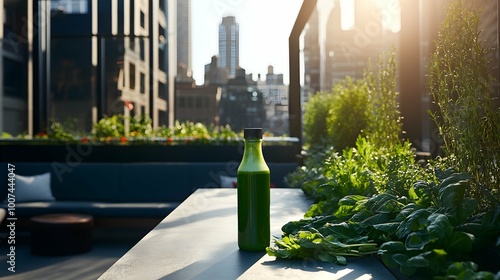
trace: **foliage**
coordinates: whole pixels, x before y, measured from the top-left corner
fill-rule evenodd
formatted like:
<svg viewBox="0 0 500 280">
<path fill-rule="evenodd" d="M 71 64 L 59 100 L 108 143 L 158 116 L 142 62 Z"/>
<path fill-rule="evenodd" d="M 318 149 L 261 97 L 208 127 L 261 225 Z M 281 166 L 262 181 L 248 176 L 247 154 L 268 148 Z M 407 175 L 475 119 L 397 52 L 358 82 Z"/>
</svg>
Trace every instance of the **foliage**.
<svg viewBox="0 0 500 280">
<path fill-rule="evenodd" d="M 490 244 L 494 236 L 500 235 L 500 208 L 475 214 L 479 209 L 478 203 L 467 196 L 465 191 L 470 183 L 470 175 L 449 170 L 436 170 L 434 174 L 435 181 L 418 181 L 410 189 L 407 196 L 400 196 L 389 193 L 381 193 L 370 197 L 357 194 L 343 196 L 338 202 L 338 207 L 333 214 L 312 217 L 290 222 L 282 227 L 283 235 L 282 239 L 275 242 L 275 246 L 267 248 L 269 254 L 283 258 L 302 257 L 341 264 L 345 264 L 344 260 L 338 257 L 351 253 L 357 256 L 368 254 L 374 254 L 377 250 L 385 264 L 390 267 L 399 267 L 404 275 L 412 275 L 417 272 L 435 275 L 447 275 L 451 277 L 452 273 L 475 273 L 492 277 L 492 273 L 463 269 L 449 269 L 460 265 L 454 262 L 466 259 L 471 250 Z"/>
<path fill-rule="evenodd" d="M 374 119 L 357 139 L 355 147 L 336 152 L 332 147 L 317 154 L 310 154 L 305 166 L 287 177 L 289 185 L 300 187 L 315 200 L 303 219 L 289 222 L 282 227 L 282 237 L 277 239 L 274 246 L 267 249 L 268 254 L 282 258 L 311 258 L 316 260 L 345 264 L 344 254 L 361 255 L 378 253 L 387 267 L 399 267 L 402 273 L 409 276 L 416 274 L 427 279 L 431 276 L 441 279 L 500 279 L 500 271 L 495 274 L 478 270 L 478 266 L 471 261 L 471 252 L 500 245 L 500 201 L 498 197 L 500 132 L 500 110 L 494 107 L 488 91 L 490 80 L 486 63 L 486 51 L 479 46 L 476 15 L 465 11 L 458 0 L 451 9 L 434 56 L 431 63 L 431 91 L 440 110 L 434 117 L 444 138 L 448 153 L 447 157 L 430 160 L 425 167 L 415 162 L 414 154 L 409 144 L 400 142 L 401 126 L 395 89 L 395 63 L 389 59 L 375 74 L 370 69 L 364 77 L 369 93 L 370 120 Z M 494 191 L 488 193 L 486 186 Z M 489 202 L 485 208 L 484 200 Z"/>
<path fill-rule="evenodd" d="M 7 132 L 2 132 L 1 136 L 0 137 L 1 138 L 2 138 L 6 139 L 14 137 L 12 136 L 13 135 Z"/>
<path fill-rule="evenodd" d="M 217 127 L 215 126 L 208 126 L 208 127 L 201 123 L 186 122 L 182 122 L 176 121 L 173 129 L 167 127 L 163 127 L 159 128 L 156 132 L 156 136 L 165 137 L 174 137 L 185 138 L 189 137 L 194 138 L 200 140 L 204 139 L 209 140 L 214 138 L 219 139 L 231 140 L 240 137 L 239 133 L 234 132 L 229 125 Z"/>
<path fill-rule="evenodd" d="M 339 151 L 347 147 L 354 147 L 357 137 L 363 133 L 369 122 L 368 97 L 368 91 L 366 83 L 362 80 L 356 81 L 347 76 L 344 80 L 336 84 L 333 89 L 334 97 L 330 109 L 326 118 L 327 132 L 327 136 L 330 140 L 331 145 Z"/>
<path fill-rule="evenodd" d="M 401 118 L 399 114 L 397 99 L 398 92 L 396 91 L 397 69 L 394 51 L 390 54 L 381 54 L 376 69 L 370 65 L 366 70 L 362 79 L 354 80 L 350 76 L 335 84 L 331 92 L 320 92 L 312 96 L 305 107 L 304 116 L 304 132 L 306 143 L 309 147 L 317 145 L 332 146 L 338 151 L 342 150 L 347 147 L 354 147 L 359 135 L 369 135 L 377 145 L 391 146 L 398 143 L 401 132 Z"/>
<path fill-rule="evenodd" d="M 402 130 L 401 118 L 397 98 L 399 94 L 396 90 L 397 78 L 397 66 L 394 51 L 390 54 L 382 54 L 379 59 L 377 67 L 379 70 L 376 72 L 370 64 L 367 71 L 365 71 L 364 78 L 366 81 L 368 89 L 370 114 L 367 131 L 369 136 L 376 146 L 390 146 L 399 142 Z"/>
<path fill-rule="evenodd" d="M 500 166 L 498 162 L 500 158 L 500 108 L 495 106 L 490 95 L 491 78 L 489 73 L 490 67 L 487 57 L 488 51 L 482 47 L 479 38 L 479 11 L 468 11 L 458 0 L 451 5 L 436 42 L 436 48 L 429 65 L 429 80 L 430 92 L 439 111 L 431 114 L 438 127 L 448 153 L 456 156 L 459 170 L 470 173 L 474 176 L 475 182 L 468 191 L 475 197 L 484 200 L 482 188 L 489 188 L 500 202 Z"/>
<path fill-rule="evenodd" d="M 326 121 L 329 115 L 330 111 L 333 106 L 335 98 L 333 94 L 326 92 L 319 92 L 309 98 L 309 101 L 305 104 L 304 115 L 304 133 L 306 145 L 307 144 L 312 146 L 325 144 L 324 135 L 328 134 L 327 133 L 327 126 Z"/>
<path fill-rule="evenodd" d="M 307 158 L 304 166 L 287 176 L 286 181 L 290 187 L 301 187 L 305 193 L 313 198 L 315 202 L 304 216 L 309 217 L 320 215 L 329 215 L 335 212 L 338 206 L 338 201 L 346 195 L 359 195 L 368 196 L 378 193 L 387 192 L 398 195 L 405 195 L 414 182 L 418 180 L 429 180 L 433 178 L 433 174 L 416 163 L 414 154 L 408 142 L 396 144 L 391 147 L 378 147 L 371 140 L 360 136 L 357 140 L 356 147 L 343 150 L 342 153 L 336 152 L 332 149 L 314 152 Z"/>
<path fill-rule="evenodd" d="M 144 115 L 137 117 L 126 117 L 121 114 L 117 114 L 109 117 L 105 117 L 101 119 L 95 124 L 94 124 L 92 136 L 101 139 L 105 139 L 109 137 L 114 138 L 118 138 L 123 136 L 138 137 L 151 137 L 153 133 L 152 125 L 152 121 L 150 117 L 146 115 Z M 125 130 L 125 124 L 127 120 L 129 123 L 129 129 L 127 136 Z"/>
<path fill-rule="evenodd" d="M 61 123 L 57 122 L 52 122 L 50 132 L 47 134 L 48 138 L 55 139 L 59 141 L 73 143 L 71 142 L 76 142 L 78 137 L 77 136 L 73 131 L 70 131 L 64 127 Z"/>
<path fill-rule="evenodd" d="M 173 128 L 161 127 L 153 130 L 151 118 L 147 115 L 127 118 L 120 114 L 102 118 L 93 127 L 92 132 L 87 134 L 70 129 L 71 124 L 63 124 L 54 120 L 51 124 L 51 128 L 48 133 L 39 133 L 32 138 L 38 141 L 43 141 L 40 143 L 74 143 L 79 142 L 97 144 L 101 143 L 112 144 L 119 144 L 144 143 L 173 145 L 178 144 L 234 144 L 242 141 L 242 132 L 238 133 L 232 130 L 229 125 L 221 126 L 207 126 L 201 123 L 183 122 L 176 121 Z M 24 139 L 28 140 L 31 138 L 18 136 L 14 138 L 9 133 L 3 133 L 1 138 L 16 140 Z M 129 128 L 127 132 L 125 128 L 127 121 Z M 269 133 L 265 133 L 264 136 L 269 136 Z M 281 144 L 285 142 L 275 142 Z"/>
</svg>

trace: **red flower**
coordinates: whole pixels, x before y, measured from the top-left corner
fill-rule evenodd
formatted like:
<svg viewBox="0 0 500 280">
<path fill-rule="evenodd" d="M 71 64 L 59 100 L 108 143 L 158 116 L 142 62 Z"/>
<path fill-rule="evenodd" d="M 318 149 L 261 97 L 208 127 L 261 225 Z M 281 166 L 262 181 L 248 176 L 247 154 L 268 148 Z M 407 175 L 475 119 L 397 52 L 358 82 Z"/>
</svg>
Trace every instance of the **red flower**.
<svg viewBox="0 0 500 280">
<path fill-rule="evenodd" d="M 173 139 L 170 137 L 167 138 L 167 143 L 170 144 L 173 142 Z"/>
<path fill-rule="evenodd" d="M 87 137 L 83 137 L 81 140 L 82 143 L 88 143 L 89 141 Z"/>
<path fill-rule="evenodd" d="M 124 136 L 122 136 L 120 140 L 121 143 L 126 143 L 127 142 L 127 138 Z"/>
</svg>

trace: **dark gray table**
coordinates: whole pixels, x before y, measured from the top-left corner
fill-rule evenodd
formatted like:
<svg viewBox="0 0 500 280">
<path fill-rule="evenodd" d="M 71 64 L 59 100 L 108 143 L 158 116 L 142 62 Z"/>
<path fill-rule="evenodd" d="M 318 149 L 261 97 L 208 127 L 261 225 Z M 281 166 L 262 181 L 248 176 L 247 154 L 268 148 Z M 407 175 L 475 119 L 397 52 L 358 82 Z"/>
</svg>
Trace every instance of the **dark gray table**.
<svg viewBox="0 0 500 280">
<path fill-rule="evenodd" d="M 254 253 L 239 251 L 237 243 L 237 222 L 236 189 L 198 189 L 139 242 L 102 275 L 99 279 L 253 279 L 392 279 L 396 279 L 382 264 L 373 257 L 349 259 L 347 267 L 319 262 L 298 260 L 280 260 L 263 253 Z M 300 219 L 311 204 L 300 189 L 271 189 L 271 230 L 273 235 L 281 236 L 280 227 L 289 221 Z"/>
</svg>

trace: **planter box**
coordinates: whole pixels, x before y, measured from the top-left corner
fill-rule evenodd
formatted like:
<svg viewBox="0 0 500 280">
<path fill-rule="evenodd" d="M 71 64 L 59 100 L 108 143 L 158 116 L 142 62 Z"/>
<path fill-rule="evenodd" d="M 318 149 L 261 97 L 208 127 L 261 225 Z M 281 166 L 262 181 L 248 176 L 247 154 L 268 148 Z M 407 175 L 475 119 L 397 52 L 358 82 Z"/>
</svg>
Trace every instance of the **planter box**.
<svg viewBox="0 0 500 280">
<path fill-rule="evenodd" d="M 216 162 L 241 161 L 244 149 L 243 143 L 232 145 L 206 145 L 197 144 L 175 145 L 153 145 L 149 144 L 119 145 L 62 144 L 60 145 L 49 144 L 43 145 L 35 145 L 28 143 L 5 142 L 0 144 L 0 162 L 50 162 L 54 161 L 61 162 L 154 162 Z M 289 163 L 298 163 L 301 149 L 299 143 L 291 143 L 286 145 L 263 145 L 263 151 L 266 162 Z"/>
</svg>

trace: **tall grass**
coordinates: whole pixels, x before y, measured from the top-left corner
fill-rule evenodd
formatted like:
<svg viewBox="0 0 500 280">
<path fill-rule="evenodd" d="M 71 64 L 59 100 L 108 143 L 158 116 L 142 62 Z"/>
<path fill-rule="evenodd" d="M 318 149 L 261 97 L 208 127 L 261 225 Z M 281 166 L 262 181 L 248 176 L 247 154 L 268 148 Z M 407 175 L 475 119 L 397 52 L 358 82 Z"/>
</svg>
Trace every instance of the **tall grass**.
<svg viewBox="0 0 500 280">
<path fill-rule="evenodd" d="M 490 50 L 484 48 L 479 39 L 480 30 L 479 25 L 479 11 L 466 9 L 460 0 L 457 0 L 451 4 L 447 15 L 440 29 L 434 53 L 431 58 L 429 65 L 429 81 L 430 93 L 439 111 L 430 113 L 438 127 L 444 142 L 447 154 L 456 156 L 459 171 L 470 173 L 476 180 L 475 188 L 470 190 L 471 195 L 483 201 L 492 194 L 496 200 L 500 202 L 500 109 L 494 105 L 491 95 L 491 88 L 492 78 L 490 74 L 491 65 L 487 55 Z"/>
</svg>

